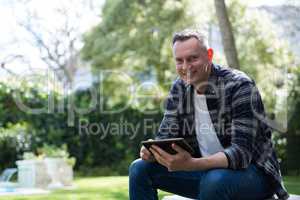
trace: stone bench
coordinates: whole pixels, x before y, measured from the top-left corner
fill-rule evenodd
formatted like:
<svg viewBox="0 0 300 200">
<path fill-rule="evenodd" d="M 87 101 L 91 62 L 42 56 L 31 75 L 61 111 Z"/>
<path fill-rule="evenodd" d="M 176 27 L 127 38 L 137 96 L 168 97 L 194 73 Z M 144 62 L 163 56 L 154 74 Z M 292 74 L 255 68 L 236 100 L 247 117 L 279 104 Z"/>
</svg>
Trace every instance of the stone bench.
<svg viewBox="0 0 300 200">
<path fill-rule="evenodd" d="M 167 196 L 162 199 L 163 200 L 194 200 L 192 199 L 191 199 L 183 197 L 177 195 L 173 195 L 171 196 Z M 298 195 L 290 195 L 290 198 L 287 200 L 300 200 L 300 196 Z"/>
</svg>

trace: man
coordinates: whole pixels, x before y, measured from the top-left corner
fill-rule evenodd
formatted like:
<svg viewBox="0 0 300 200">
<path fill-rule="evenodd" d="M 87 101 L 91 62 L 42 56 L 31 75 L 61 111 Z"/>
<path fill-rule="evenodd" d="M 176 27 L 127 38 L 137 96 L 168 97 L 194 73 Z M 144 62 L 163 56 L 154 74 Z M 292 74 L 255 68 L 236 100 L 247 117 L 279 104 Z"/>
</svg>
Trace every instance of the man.
<svg viewBox="0 0 300 200">
<path fill-rule="evenodd" d="M 179 78 L 174 82 L 166 102 L 166 110 L 156 138 L 163 138 L 184 137 L 195 150 L 195 155 L 191 155 L 186 151 L 174 144 L 172 146 L 178 153 L 174 155 L 169 154 L 153 144 L 150 151 L 142 147 L 140 151 L 141 158 L 132 163 L 129 170 L 129 194 L 131 200 L 148 200 L 157 199 L 157 189 L 163 190 L 190 198 L 204 200 L 234 200 L 238 199 L 249 200 L 256 200 L 270 198 L 275 194 L 282 199 L 287 199 L 288 195 L 283 186 L 278 164 L 271 140 L 271 131 L 264 122 L 265 115 L 262 100 L 254 82 L 246 75 L 239 71 L 218 66 L 212 63 L 213 50 L 206 47 L 203 36 L 199 32 L 192 30 L 186 30 L 174 34 L 173 41 L 173 53 Z"/>
</svg>

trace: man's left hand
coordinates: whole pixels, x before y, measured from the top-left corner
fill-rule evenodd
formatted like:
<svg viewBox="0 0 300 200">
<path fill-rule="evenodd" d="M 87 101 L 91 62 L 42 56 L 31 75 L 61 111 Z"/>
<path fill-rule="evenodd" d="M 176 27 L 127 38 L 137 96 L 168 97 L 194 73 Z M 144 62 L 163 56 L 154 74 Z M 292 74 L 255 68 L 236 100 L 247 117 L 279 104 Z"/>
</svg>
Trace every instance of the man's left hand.
<svg viewBox="0 0 300 200">
<path fill-rule="evenodd" d="M 193 168 L 194 159 L 189 153 L 179 146 L 175 144 L 172 144 L 172 148 L 179 153 L 173 155 L 166 152 L 157 146 L 156 145 L 152 145 L 150 149 L 150 150 L 154 156 L 157 162 L 168 168 L 168 171 L 177 171 L 181 170 L 186 171 L 191 171 Z"/>
</svg>

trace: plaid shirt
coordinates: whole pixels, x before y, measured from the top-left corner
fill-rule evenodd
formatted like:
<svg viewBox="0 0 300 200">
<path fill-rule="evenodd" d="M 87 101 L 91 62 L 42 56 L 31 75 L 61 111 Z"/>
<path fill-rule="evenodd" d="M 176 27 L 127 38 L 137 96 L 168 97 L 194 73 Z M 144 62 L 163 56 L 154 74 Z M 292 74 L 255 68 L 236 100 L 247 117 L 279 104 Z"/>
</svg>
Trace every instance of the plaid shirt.
<svg viewBox="0 0 300 200">
<path fill-rule="evenodd" d="M 228 68 L 224 68 L 213 64 L 211 73 L 207 83 L 205 93 L 209 113 L 217 135 L 220 142 L 224 148 L 224 152 L 228 160 L 229 168 L 236 170 L 247 168 L 252 162 L 271 177 L 270 179 L 278 197 L 281 199 L 287 199 L 288 195 L 282 183 L 279 165 L 273 146 L 271 139 L 271 129 L 266 125 L 264 107 L 259 92 L 256 87 L 254 81 L 242 72 Z M 194 89 L 192 85 L 187 85 L 182 79 L 177 79 L 172 86 L 168 97 L 166 101 L 166 109 L 158 132 L 156 138 L 161 138 L 184 137 L 190 145 L 194 148 L 195 152 L 194 157 L 201 157 L 201 153 L 199 149 L 198 142 L 196 137 L 193 95 Z"/>
</svg>

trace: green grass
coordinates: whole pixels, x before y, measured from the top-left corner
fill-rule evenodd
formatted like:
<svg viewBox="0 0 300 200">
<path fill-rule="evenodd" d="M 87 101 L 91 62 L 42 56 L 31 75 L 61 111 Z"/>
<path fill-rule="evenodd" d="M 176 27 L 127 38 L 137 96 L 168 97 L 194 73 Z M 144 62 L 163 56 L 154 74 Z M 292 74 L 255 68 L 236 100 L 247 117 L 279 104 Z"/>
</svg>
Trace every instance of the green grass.
<svg viewBox="0 0 300 200">
<path fill-rule="evenodd" d="M 293 194 L 297 194 L 300 195 L 300 176 L 285 176 L 284 178 L 284 182 L 287 189 L 289 193 Z"/>
<path fill-rule="evenodd" d="M 122 177 L 103 177 L 83 178 L 79 178 L 75 179 L 75 184 L 76 188 L 72 190 L 61 190 L 55 191 L 47 195 L 34 195 L 26 196 L 0 197 L 0 200 L 124 200 L 128 199 L 128 179 L 127 175 Z M 159 191 L 159 195 L 160 199 L 168 193 Z"/>
<path fill-rule="evenodd" d="M 63 190 L 55 191 L 48 195 L 40 195 L 22 196 L 4 197 L 0 197 L 0 200 L 124 200 L 128 199 L 128 177 L 104 177 L 82 178 L 77 178 L 75 181 L 76 188 L 73 190 Z M 294 194 L 300 194 L 300 177 L 285 177 L 284 180 L 289 193 Z M 159 195 L 160 199 L 168 193 L 163 192 L 159 190 Z"/>
</svg>

